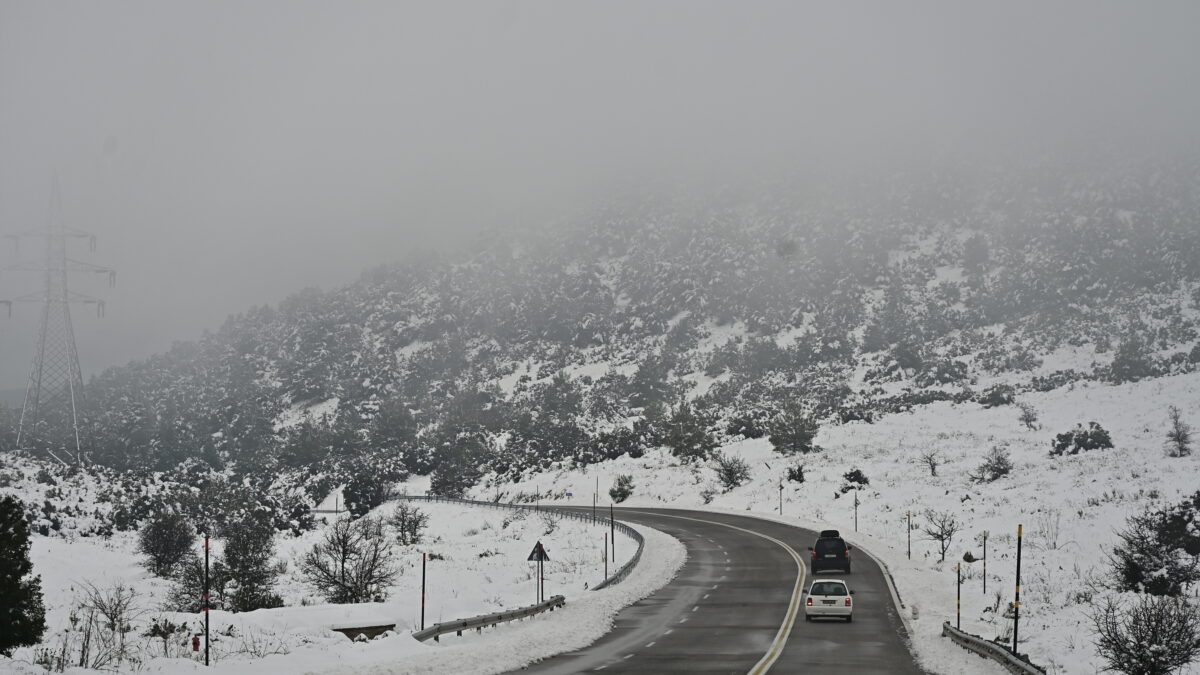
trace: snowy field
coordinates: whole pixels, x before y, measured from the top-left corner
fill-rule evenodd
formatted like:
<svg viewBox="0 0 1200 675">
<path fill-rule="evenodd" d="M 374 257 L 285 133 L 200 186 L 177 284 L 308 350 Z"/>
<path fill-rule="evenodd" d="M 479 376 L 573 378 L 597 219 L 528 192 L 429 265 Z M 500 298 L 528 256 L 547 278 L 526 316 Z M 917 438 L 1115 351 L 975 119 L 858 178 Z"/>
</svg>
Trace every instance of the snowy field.
<svg viewBox="0 0 1200 675">
<path fill-rule="evenodd" d="M 685 559 L 683 546 L 670 537 L 641 527 L 649 553 L 625 582 L 596 593 L 585 589 L 604 579 L 603 538 L 607 528 L 557 516 L 459 505 L 415 503 L 431 517 L 425 542 L 398 548 L 400 573 L 385 602 L 355 605 L 325 605 L 302 580 L 297 572 L 299 556 L 321 537 L 323 527 L 298 537 L 278 536 L 276 561 L 286 569 L 276 588 L 288 606 L 245 613 L 212 612 L 212 651 L 221 672 L 254 673 L 352 672 L 405 673 L 495 673 L 592 642 L 608 630 L 615 612 L 667 583 Z M 169 585 L 141 568 L 134 534 L 123 533 L 106 540 L 94 537 L 75 539 L 33 537 L 31 555 L 46 594 L 48 632 L 42 645 L 52 648 L 59 642 L 81 582 L 104 587 L 120 581 L 135 587 L 140 616 L 131 633 L 141 662 L 121 670 L 161 673 L 192 672 L 203 668 L 202 654 L 191 653 L 187 638 L 168 642 L 142 635 L 154 619 L 167 619 L 197 629 L 203 624 L 198 615 L 158 612 Z M 527 555 L 539 539 L 552 559 L 546 565 L 546 595 L 566 595 L 567 608 L 519 622 L 507 623 L 478 635 L 445 636 L 440 643 L 416 641 L 409 635 L 420 623 L 421 552 L 428 553 L 426 625 L 535 603 L 535 573 Z M 341 625 L 393 624 L 397 630 L 374 641 L 355 644 L 329 629 Z M 35 649 L 27 648 L 16 651 L 13 661 L 0 660 L 0 672 L 34 673 L 46 671 L 34 665 Z M 618 533 L 617 562 L 609 562 L 610 572 L 633 556 L 637 543 Z M 371 515 L 386 515 L 396 506 L 392 501 Z"/>
<path fill-rule="evenodd" d="M 964 672 L 951 652 L 962 651 L 940 635 L 942 621 L 955 619 L 955 564 L 967 552 L 982 559 L 981 532 L 989 530 L 987 594 L 983 592 L 982 563 L 964 564 L 962 629 L 990 638 L 1011 636 L 1011 621 L 1002 616 L 1013 598 L 1017 526 L 1024 525 L 1020 638 L 1020 650 L 1054 674 L 1091 675 L 1103 669 L 1092 644 L 1087 598 L 1102 598 L 1107 554 L 1128 517 L 1150 505 L 1167 506 L 1200 489 L 1200 456 L 1170 458 L 1163 450 L 1168 405 L 1178 406 L 1193 425 L 1200 423 L 1200 373 L 1114 386 L 1088 382 L 1050 392 L 1022 394 L 1018 399 L 1038 409 L 1040 430 L 1029 430 L 1019 422 L 1015 405 L 987 409 L 975 403 L 938 403 L 865 423 L 823 427 L 816 440 L 823 452 L 790 459 L 773 452 L 767 438 L 732 443 L 721 450 L 747 460 L 753 473 L 750 482 L 723 494 L 712 465 L 686 466 L 661 448 L 635 460 L 626 456 L 578 471 L 547 474 L 503 489 L 533 491 L 535 484 L 590 497 L 598 475 L 603 493 L 620 473 L 633 476 L 634 495 L 621 506 L 683 506 L 778 517 L 779 485 L 788 465 L 804 463 L 807 480 L 801 484 L 783 480 L 784 520 L 809 528 L 836 528 L 886 562 L 892 568 L 902 597 L 916 613 L 909 616 L 917 656 L 927 669 L 948 675 Z M 1048 455 L 1052 436 L 1093 420 L 1100 423 L 1111 435 L 1115 448 L 1053 459 Z M 952 513 L 963 526 L 941 563 L 935 543 L 922 533 L 927 509 Z M 1007 448 L 1015 465 L 1010 476 L 982 485 L 969 479 L 992 447 Z M 853 494 L 841 495 L 842 475 L 853 468 L 862 469 L 871 483 L 859 493 L 858 528 L 855 532 Z M 934 478 L 919 456 L 933 449 L 942 461 Z M 907 558 L 906 514 L 913 512 L 912 559 Z M 968 662 L 976 672 L 1002 672 L 974 656 Z M 707 490 L 716 494 L 708 505 L 699 496 Z M 1186 673 L 1200 673 L 1194 664 Z"/>
</svg>

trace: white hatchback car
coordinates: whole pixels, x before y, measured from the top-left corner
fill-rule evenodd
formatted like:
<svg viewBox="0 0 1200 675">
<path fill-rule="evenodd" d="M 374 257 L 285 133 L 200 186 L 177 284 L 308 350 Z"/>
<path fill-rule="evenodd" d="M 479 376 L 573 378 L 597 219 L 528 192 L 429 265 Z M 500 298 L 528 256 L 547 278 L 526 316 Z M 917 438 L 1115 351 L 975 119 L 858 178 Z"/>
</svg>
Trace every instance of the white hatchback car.
<svg viewBox="0 0 1200 675">
<path fill-rule="evenodd" d="M 852 622 L 853 606 L 852 596 L 854 593 L 843 580 L 835 579 L 820 579 L 813 582 L 808 592 L 805 602 L 805 621 L 811 621 L 815 618 L 832 617 L 843 618 L 847 622 Z"/>
</svg>

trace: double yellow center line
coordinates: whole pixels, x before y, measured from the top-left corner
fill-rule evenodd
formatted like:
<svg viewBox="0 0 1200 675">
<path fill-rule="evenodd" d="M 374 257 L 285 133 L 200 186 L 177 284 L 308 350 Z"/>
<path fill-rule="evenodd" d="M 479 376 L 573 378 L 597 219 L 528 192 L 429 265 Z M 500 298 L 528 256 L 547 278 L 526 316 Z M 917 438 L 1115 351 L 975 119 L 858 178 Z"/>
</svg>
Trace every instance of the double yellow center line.
<svg viewBox="0 0 1200 675">
<path fill-rule="evenodd" d="M 625 513 L 634 513 L 654 517 L 664 517 L 722 526 L 765 539 L 778 545 L 790 554 L 797 566 L 797 575 L 793 591 L 784 620 L 776 634 L 770 648 L 748 673 L 748 675 L 762 675 L 768 672 L 781 655 L 799 612 L 806 574 L 806 567 L 802 558 L 792 547 L 780 540 L 756 531 L 721 522 L 668 514 L 634 511 L 630 510 Z"/>
</svg>

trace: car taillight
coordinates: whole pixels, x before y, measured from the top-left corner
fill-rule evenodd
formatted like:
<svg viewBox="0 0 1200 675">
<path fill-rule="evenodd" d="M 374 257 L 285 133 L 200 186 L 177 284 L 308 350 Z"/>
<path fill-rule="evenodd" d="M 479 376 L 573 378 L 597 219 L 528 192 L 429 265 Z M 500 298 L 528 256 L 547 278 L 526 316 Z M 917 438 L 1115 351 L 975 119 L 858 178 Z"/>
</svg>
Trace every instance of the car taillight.
<svg viewBox="0 0 1200 675">
<path fill-rule="evenodd" d="M 815 551 L 812 551 L 811 553 L 811 557 L 814 558 L 816 558 L 817 555 Z"/>
<path fill-rule="evenodd" d="M 849 557 L 850 553 L 849 549 L 848 548 L 845 552 L 846 557 Z"/>
<path fill-rule="evenodd" d="M 813 601 L 811 597 L 808 597 L 806 602 L 807 606 L 811 606 L 813 605 Z"/>
<path fill-rule="evenodd" d="M 852 600 L 850 597 L 846 597 L 845 600 L 845 606 L 849 606 L 848 607 L 852 605 Z"/>
</svg>

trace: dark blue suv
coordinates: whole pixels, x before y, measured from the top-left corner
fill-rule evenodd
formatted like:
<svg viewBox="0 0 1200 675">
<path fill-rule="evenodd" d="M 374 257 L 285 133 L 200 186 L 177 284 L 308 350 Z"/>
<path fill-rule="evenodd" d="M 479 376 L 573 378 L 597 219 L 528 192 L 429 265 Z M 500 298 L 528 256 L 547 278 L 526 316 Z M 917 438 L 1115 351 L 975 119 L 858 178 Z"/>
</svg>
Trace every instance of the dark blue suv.
<svg viewBox="0 0 1200 675">
<path fill-rule="evenodd" d="M 847 574 L 851 574 L 851 562 L 850 553 L 852 549 L 840 536 L 838 530 L 823 530 L 814 545 L 808 549 L 812 552 L 811 557 L 811 573 L 816 574 L 826 570 L 834 570 Z"/>
</svg>

